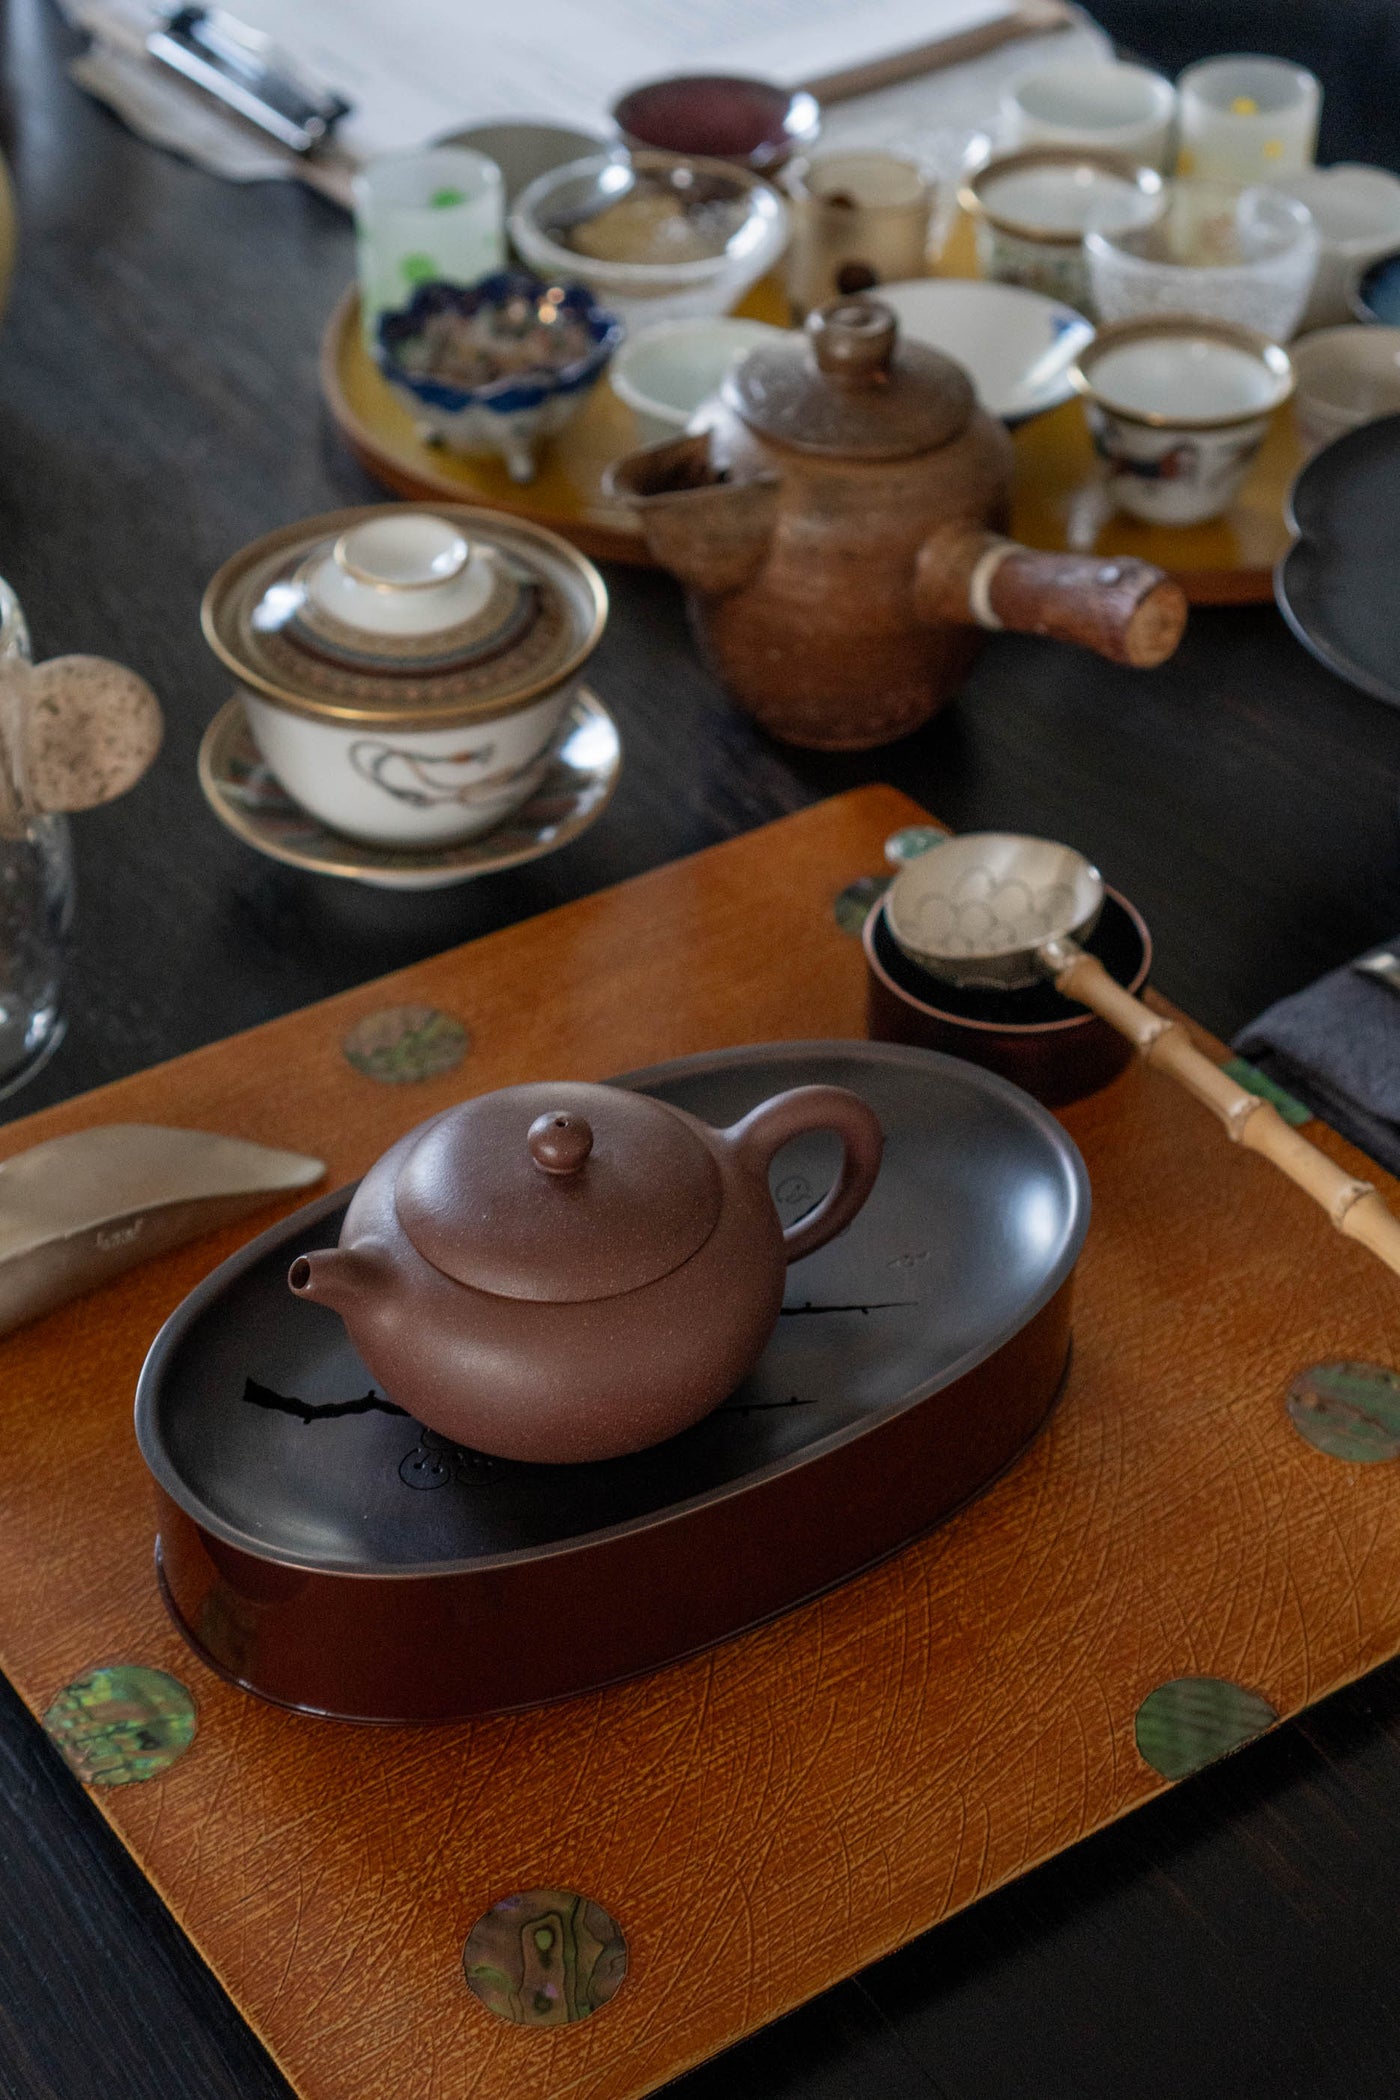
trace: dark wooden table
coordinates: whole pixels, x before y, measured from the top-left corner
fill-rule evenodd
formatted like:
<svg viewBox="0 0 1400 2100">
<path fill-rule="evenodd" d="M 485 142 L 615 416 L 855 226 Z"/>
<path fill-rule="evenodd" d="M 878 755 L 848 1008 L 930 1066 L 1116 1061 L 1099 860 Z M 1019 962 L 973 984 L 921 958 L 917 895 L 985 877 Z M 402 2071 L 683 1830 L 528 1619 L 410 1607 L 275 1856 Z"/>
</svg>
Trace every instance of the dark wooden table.
<svg viewBox="0 0 1400 2100">
<path fill-rule="evenodd" d="M 259 860 L 219 829 L 195 785 L 195 748 L 228 685 L 198 635 L 199 594 L 217 563 L 256 534 L 300 515 L 376 496 L 322 416 L 315 383 L 318 331 L 353 267 L 344 218 L 299 188 L 226 186 L 140 144 L 69 85 L 62 68 L 76 41 L 42 0 L 10 0 L 4 11 L 7 133 L 25 226 L 22 261 L 0 343 L 0 566 L 27 608 L 40 654 L 96 650 L 137 666 L 163 696 L 170 732 L 155 774 L 129 799 L 76 825 L 81 891 L 67 1043 L 11 1110 L 20 1114 L 685 853 L 864 779 L 891 779 L 957 826 L 994 825 L 1071 838 L 1143 907 L 1158 940 L 1158 985 L 1219 1033 L 1400 925 L 1400 717 L 1325 674 L 1269 610 L 1199 613 L 1175 662 L 1147 678 L 1029 640 L 990 644 L 958 702 L 925 734 L 863 759 L 821 759 L 769 745 L 732 711 L 690 654 L 676 590 L 663 578 L 619 570 L 595 681 L 623 724 L 627 770 L 609 818 L 566 852 L 520 872 L 418 899 L 309 879 Z M 1387 1668 L 673 2087 L 686 2100 L 991 2100 L 1121 2100 L 1130 2092 L 1357 2097 L 1392 2093 L 1400 2074 L 1400 1668 Z M 13 2100 L 248 2100 L 288 2090 L 7 1688 L 0 1684 L 0 2096 Z M 1328 82 L 1327 157 L 1386 157 L 1400 142 L 1373 132 L 1400 79 L 1385 8 L 1289 0 L 1287 40 Z M 1268 38 L 1231 0 L 1114 0 L 1108 25 L 1169 60 Z"/>
</svg>

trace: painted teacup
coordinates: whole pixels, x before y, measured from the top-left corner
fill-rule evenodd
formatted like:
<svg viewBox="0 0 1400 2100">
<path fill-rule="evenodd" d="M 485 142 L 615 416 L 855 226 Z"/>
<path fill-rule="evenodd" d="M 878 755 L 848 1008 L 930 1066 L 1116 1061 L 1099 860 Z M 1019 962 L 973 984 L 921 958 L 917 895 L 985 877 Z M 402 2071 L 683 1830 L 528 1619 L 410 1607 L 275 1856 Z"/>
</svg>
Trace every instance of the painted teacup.
<svg viewBox="0 0 1400 2100">
<path fill-rule="evenodd" d="M 1195 524 L 1220 515 L 1231 505 L 1277 409 L 1292 391 L 1295 375 L 1287 351 L 1264 336 L 1236 324 L 1189 316 L 1171 316 L 1120 323 L 1104 329 L 1081 355 L 1072 375 L 1083 399 L 1095 447 L 1105 464 L 1112 500 L 1122 512 L 1158 524 Z"/>
</svg>

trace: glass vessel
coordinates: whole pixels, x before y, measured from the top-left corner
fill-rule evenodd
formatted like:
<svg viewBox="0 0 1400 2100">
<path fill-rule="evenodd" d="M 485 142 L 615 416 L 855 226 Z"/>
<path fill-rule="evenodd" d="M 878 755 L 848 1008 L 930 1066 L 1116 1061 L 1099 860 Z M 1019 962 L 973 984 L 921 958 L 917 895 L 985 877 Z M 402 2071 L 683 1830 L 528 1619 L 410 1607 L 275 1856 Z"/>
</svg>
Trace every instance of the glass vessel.
<svg viewBox="0 0 1400 2100">
<path fill-rule="evenodd" d="M 30 805 L 24 757 L 25 684 L 30 672 L 30 643 L 24 616 L 12 589 L 0 578 L 0 1099 L 10 1095 L 30 1078 L 58 1047 L 64 1032 L 63 983 L 74 896 L 70 835 L 66 818 L 38 813 Z"/>
<path fill-rule="evenodd" d="M 1120 231 L 1093 226 L 1085 238 L 1091 290 L 1100 320 L 1110 322 L 1163 314 L 1204 316 L 1253 328 L 1276 342 L 1287 342 L 1302 316 L 1317 267 L 1318 237 L 1310 212 L 1294 198 L 1270 189 L 1193 181 L 1173 184 L 1166 211 L 1150 225 Z"/>
</svg>

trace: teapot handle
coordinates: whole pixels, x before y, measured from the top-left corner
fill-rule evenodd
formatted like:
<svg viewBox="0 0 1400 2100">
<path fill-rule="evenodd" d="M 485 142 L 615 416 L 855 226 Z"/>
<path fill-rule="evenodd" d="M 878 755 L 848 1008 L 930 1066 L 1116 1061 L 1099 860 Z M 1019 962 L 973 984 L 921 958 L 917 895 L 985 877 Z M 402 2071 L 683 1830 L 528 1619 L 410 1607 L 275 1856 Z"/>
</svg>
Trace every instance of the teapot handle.
<svg viewBox="0 0 1400 2100">
<path fill-rule="evenodd" d="M 774 1155 L 792 1138 L 810 1131 L 830 1129 L 842 1139 L 843 1159 L 837 1179 L 814 1212 L 783 1231 L 784 1250 L 789 1263 L 808 1255 L 844 1230 L 866 1202 L 878 1175 L 884 1140 L 880 1122 L 868 1105 L 850 1090 L 830 1085 L 811 1085 L 789 1090 L 767 1101 L 721 1135 L 745 1168 L 765 1178 Z"/>
<path fill-rule="evenodd" d="M 935 533 L 919 552 L 914 603 L 919 618 L 929 624 L 949 623 L 1043 635 L 1087 647 L 1112 660 L 1137 668 L 1154 668 L 1175 652 L 1187 620 L 1187 602 L 1180 584 L 1159 568 L 1136 558 L 1031 550 L 994 533 L 964 530 Z"/>
</svg>

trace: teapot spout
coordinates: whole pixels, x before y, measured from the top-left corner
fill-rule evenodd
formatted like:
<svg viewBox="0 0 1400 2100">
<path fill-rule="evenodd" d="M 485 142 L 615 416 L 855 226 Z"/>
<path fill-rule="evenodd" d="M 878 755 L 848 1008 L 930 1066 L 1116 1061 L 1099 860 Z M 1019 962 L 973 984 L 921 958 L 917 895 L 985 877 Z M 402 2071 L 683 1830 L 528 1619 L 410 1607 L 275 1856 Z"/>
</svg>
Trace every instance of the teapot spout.
<svg viewBox="0 0 1400 2100">
<path fill-rule="evenodd" d="M 343 1316 L 357 1305 L 362 1305 L 371 1295 L 388 1286 L 390 1265 L 383 1255 L 362 1247 L 337 1247 L 298 1255 L 288 1270 L 288 1285 L 295 1295 L 330 1308 Z"/>
<path fill-rule="evenodd" d="M 724 595 L 753 579 L 767 558 L 777 512 L 778 476 L 764 472 L 734 477 L 714 462 L 709 432 L 700 432 L 641 448 L 613 462 L 605 478 L 606 493 L 634 508 L 653 559 L 703 596 Z"/>
</svg>

